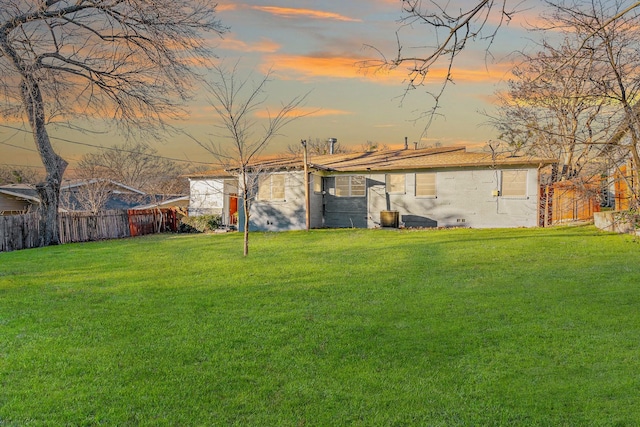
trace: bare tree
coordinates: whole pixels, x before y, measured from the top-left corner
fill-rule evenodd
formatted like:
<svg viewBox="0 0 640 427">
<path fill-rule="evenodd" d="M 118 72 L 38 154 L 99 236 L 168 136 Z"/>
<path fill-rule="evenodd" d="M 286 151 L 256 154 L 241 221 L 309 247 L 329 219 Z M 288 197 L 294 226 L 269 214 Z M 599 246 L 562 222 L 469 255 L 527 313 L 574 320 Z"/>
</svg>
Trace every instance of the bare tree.
<svg viewBox="0 0 640 427">
<path fill-rule="evenodd" d="M 372 152 L 389 150 L 390 149 L 388 145 L 383 143 L 374 142 L 374 141 L 367 140 L 366 143 L 361 144 L 360 147 L 360 151 L 365 152 Z"/>
<path fill-rule="evenodd" d="M 564 43 L 557 48 L 546 42 L 543 51 L 532 57 L 514 71 L 515 79 L 510 82 L 508 94 L 502 97 L 502 110 L 497 123 L 507 141 L 518 146 L 514 148 L 550 155 L 562 159 L 558 179 L 568 178 L 577 175 L 584 167 L 592 175 L 620 162 L 621 158 L 631 158 L 634 165 L 640 164 L 640 104 L 637 100 L 640 96 L 640 38 L 637 33 L 640 16 L 623 3 L 600 0 L 579 1 L 556 2 L 552 13 L 546 17 L 548 26 L 564 33 Z M 636 166 L 633 181 L 638 182 L 640 175 Z M 635 190 L 634 205 L 638 203 L 638 189 Z"/>
<path fill-rule="evenodd" d="M 81 158 L 76 169 L 76 174 L 83 179 L 104 178 L 119 182 L 150 194 L 170 195 L 185 194 L 188 190 L 188 182 L 182 177 L 186 170 L 173 160 L 160 156 L 157 150 L 147 143 L 143 142 L 129 142 L 115 146 L 93 153 L 88 153 Z"/>
<path fill-rule="evenodd" d="M 16 184 L 27 183 L 31 184 L 37 182 L 40 178 L 40 177 L 36 169 L 32 168 L 16 166 L 14 167 L 5 165 L 0 167 L 0 184 Z"/>
<path fill-rule="evenodd" d="M 313 138 L 309 137 L 306 141 L 308 154 L 317 156 L 330 154 L 331 150 L 331 142 L 327 139 Z M 303 156 L 303 146 L 299 143 L 297 144 L 289 144 L 287 148 L 288 152 L 297 157 Z M 333 153 L 336 154 L 350 152 L 347 148 L 342 145 L 337 140 L 333 145 Z"/>
<path fill-rule="evenodd" d="M 258 165 L 259 157 L 284 126 L 304 115 L 298 112 L 307 95 L 295 97 L 272 114 L 264 105 L 266 101 L 265 88 L 269 81 L 270 73 L 255 82 L 250 77 L 241 81 L 238 76 L 238 63 L 229 69 L 223 65 L 215 66 L 216 80 L 210 85 L 212 97 L 211 102 L 221 123 L 218 127 L 222 130 L 218 136 L 225 141 L 197 142 L 204 148 L 211 153 L 224 169 L 231 171 L 239 176 L 239 189 L 242 199 L 244 214 L 244 225 L 243 254 L 247 257 L 249 249 L 249 232 L 251 203 L 256 194 L 260 177 L 266 170 Z M 255 115 L 260 111 L 266 111 L 266 118 L 263 122 Z"/>
<path fill-rule="evenodd" d="M 500 137 L 512 151 L 559 159 L 559 170 L 553 180 L 562 180 L 577 177 L 583 169 L 602 153 L 602 141 L 606 140 L 610 126 L 603 113 L 607 108 L 607 100 L 596 92 L 592 80 L 598 71 L 593 49 L 579 49 L 568 38 L 557 48 L 545 42 L 542 51 L 535 55 L 525 57 L 521 65 L 514 68 L 513 77 L 508 83 L 508 91 L 498 93 L 499 105 L 498 114 L 491 121 L 500 132 Z"/>
<path fill-rule="evenodd" d="M 361 65 L 368 67 L 380 67 L 390 69 L 406 66 L 408 70 L 405 95 L 422 86 L 435 68 L 444 68 L 446 72 L 440 90 L 427 92 L 433 99 L 432 107 L 416 118 L 426 118 L 425 133 L 438 112 L 441 98 L 448 84 L 455 80 L 454 66 L 456 59 L 466 51 L 470 45 L 481 43 L 487 55 L 491 56 L 491 47 L 502 26 L 510 21 L 514 15 L 526 7 L 541 4 L 548 10 L 560 10 L 567 7 L 566 2 L 543 0 L 477 0 L 472 2 L 444 0 L 402 0 L 403 12 L 398 30 L 396 31 L 397 49 L 395 55 L 388 57 L 377 49 L 381 56 L 378 61 L 367 61 Z M 640 2 L 615 0 L 617 12 L 598 22 L 583 38 L 584 42 L 595 36 L 598 31 L 606 28 L 620 18 L 640 8 Z"/>
<path fill-rule="evenodd" d="M 109 179 L 103 179 L 89 178 L 83 183 L 84 185 L 62 191 L 60 198 L 60 208 L 68 210 L 80 210 L 95 213 L 103 210 L 110 197 L 113 185 Z"/>
<path fill-rule="evenodd" d="M 631 159 L 635 169 L 629 182 L 632 193 L 631 206 L 635 208 L 640 204 L 639 188 L 633 186 L 633 182 L 637 183 L 640 178 L 640 120 L 638 116 L 640 92 L 640 39 L 637 29 L 640 24 L 640 15 L 633 5 L 628 2 L 599 0 L 557 2 L 554 12 L 549 18 L 556 28 L 561 28 L 581 42 L 567 61 L 586 52 L 593 57 L 593 66 L 588 78 L 592 91 L 592 97 L 601 99 L 603 103 L 600 120 L 605 120 L 608 128 L 616 131 L 601 141 L 601 159 L 612 164 L 619 164 L 620 158 Z"/>
<path fill-rule="evenodd" d="M 158 0 L 151 2 L 140 0 L 78 0 L 74 1 L 52 0 L 0 0 L 0 91 L 4 98 L 1 105 L 2 114 L 26 117 L 34 136 L 35 143 L 47 173 L 45 181 L 37 185 L 43 211 L 41 226 L 41 245 L 59 244 L 57 217 L 61 180 L 68 163 L 53 150 L 47 127 L 54 119 L 62 122 L 85 116 L 114 119 L 130 136 L 138 130 L 151 131 L 158 125 L 167 124 L 167 119 L 178 117 L 197 75 L 195 66 L 209 55 L 203 36 L 204 32 L 221 33 L 224 29 L 215 17 L 215 6 L 209 0 Z"/>
</svg>

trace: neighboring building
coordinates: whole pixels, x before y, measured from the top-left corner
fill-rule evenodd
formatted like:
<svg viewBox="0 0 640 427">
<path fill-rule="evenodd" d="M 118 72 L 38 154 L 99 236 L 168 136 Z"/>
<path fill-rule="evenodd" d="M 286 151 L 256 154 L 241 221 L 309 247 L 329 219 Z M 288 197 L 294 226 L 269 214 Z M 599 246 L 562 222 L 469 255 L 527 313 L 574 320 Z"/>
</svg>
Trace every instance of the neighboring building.
<svg viewBox="0 0 640 427">
<path fill-rule="evenodd" d="M 144 192 L 137 189 L 115 181 L 107 179 L 90 179 L 88 180 L 63 180 L 60 193 L 60 209 L 68 211 L 89 211 L 112 210 L 130 209 L 140 204 L 150 202 L 149 197 Z"/>
<path fill-rule="evenodd" d="M 338 228 L 342 227 L 373 228 L 388 224 L 380 221 L 390 213 L 397 217 L 398 225 L 409 227 L 447 227 L 460 226 L 477 228 L 500 227 L 533 227 L 539 224 L 539 207 L 540 169 L 557 160 L 526 157 L 491 156 L 491 154 L 467 152 L 464 147 L 443 147 L 432 149 L 381 151 L 317 156 L 309 159 L 310 181 L 310 223 L 312 228 Z M 263 172 L 251 208 L 250 229 L 266 231 L 295 230 L 305 229 L 305 198 L 303 165 L 301 160 L 288 159 L 256 165 Z M 240 229 L 243 223 L 243 212 L 240 208 Z"/>
<path fill-rule="evenodd" d="M 0 215 L 10 215 L 27 213 L 35 209 L 39 206 L 40 202 L 35 186 L 28 184 L 7 184 L 0 186 Z"/>
<path fill-rule="evenodd" d="M 149 196 L 139 190 L 111 180 L 101 179 L 93 179 L 89 180 L 64 180 L 61 185 L 60 198 L 60 211 L 92 211 L 118 209 L 130 209 L 143 203 L 147 204 L 153 201 L 153 196 Z M 28 212 L 39 207 L 41 201 L 34 184 L 7 184 L 0 187 L 0 215 L 17 214 Z"/>
<path fill-rule="evenodd" d="M 161 208 L 176 208 L 181 211 L 187 212 L 190 200 L 189 196 L 178 196 L 170 197 L 166 198 L 159 195 L 154 196 L 156 200 L 149 200 L 149 203 L 144 204 L 135 206 L 133 209 L 140 210 L 152 209 Z"/>
<path fill-rule="evenodd" d="M 188 211 L 189 216 L 212 215 L 222 215 L 222 224 L 233 225 L 237 223 L 238 200 L 238 178 L 225 171 L 219 170 L 188 176 L 190 186 L 189 205 Z"/>
</svg>

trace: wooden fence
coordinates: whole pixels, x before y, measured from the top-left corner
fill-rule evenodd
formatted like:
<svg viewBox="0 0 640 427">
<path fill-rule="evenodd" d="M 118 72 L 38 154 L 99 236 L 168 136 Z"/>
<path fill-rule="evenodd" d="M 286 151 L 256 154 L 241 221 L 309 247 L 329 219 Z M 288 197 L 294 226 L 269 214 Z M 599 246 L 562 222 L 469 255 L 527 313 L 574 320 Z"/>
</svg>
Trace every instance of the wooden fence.
<svg viewBox="0 0 640 427">
<path fill-rule="evenodd" d="M 540 187 L 539 213 L 539 226 L 543 227 L 568 222 L 586 220 L 592 220 L 595 212 L 600 212 L 600 207 L 598 195 L 599 186 L 591 184 L 578 184 L 571 182 L 559 182 L 551 185 L 544 185 Z"/>
<path fill-rule="evenodd" d="M 60 213 L 59 217 L 60 235 L 61 243 L 70 243 L 122 238 L 130 236 L 128 224 L 128 216 L 127 211 L 121 210 L 107 210 L 96 214 L 89 212 L 72 212 Z"/>
<path fill-rule="evenodd" d="M 178 232 L 179 218 L 175 209 L 151 209 L 149 210 L 113 210 L 103 211 L 96 214 L 88 212 L 60 212 L 59 217 L 60 239 L 62 243 L 82 242 L 138 236 L 169 231 Z M 39 226 L 40 216 L 38 212 L 19 215 L 0 216 L 0 252 L 32 248 L 40 246 L 39 237 Z"/>
<path fill-rule="evenodd" d="M 129 235 L 133 237 L 146 234 L 151 234 L 170 231 L 177 232 L 179 225 L 179 217 L 176 209 L 147 209 L 145 210 L 128 210 Z"/>
<path fill-rule="evenodd" d="M 40 217 L 38 212 L 16 215 L 0 216 L 0 252 L 31 248 L 39 246 L 39 223 Z"/>
</svg>

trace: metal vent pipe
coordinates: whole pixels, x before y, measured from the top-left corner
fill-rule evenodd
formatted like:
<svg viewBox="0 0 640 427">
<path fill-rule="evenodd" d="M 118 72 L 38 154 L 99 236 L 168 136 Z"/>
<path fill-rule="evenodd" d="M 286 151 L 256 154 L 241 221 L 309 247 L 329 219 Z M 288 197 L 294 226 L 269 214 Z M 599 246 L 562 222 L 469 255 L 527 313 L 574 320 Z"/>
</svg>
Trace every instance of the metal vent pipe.
<svg viewBox="0 0 640 427">
<path fill-rule="evenodd" d="M 328 141 L 330 145 L 329 150 L 329 154 L 334 154 L 335 144 L 337 142 L 337 138 L 329 138 Z"/>
</svg>

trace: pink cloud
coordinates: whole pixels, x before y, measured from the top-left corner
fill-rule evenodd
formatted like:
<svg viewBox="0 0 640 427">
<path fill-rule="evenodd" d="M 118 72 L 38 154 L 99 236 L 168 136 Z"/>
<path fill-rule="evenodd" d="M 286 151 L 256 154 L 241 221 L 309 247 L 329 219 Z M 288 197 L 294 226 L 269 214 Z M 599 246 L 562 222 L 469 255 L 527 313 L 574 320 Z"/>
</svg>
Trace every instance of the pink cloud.
<svg viewBox="0 0 640 427">
<path fill-rule="evenodd" d="M 310 9 L 270 6 L 252 6 L 252 9 L 262 11 L 274 15 L 286 18 L 303 17 L 314 19 L 319 19 L 352 22 L 361 22 L 360 19 L 351 18 L 337 13 L 323 11 Z"/>
</svg>

